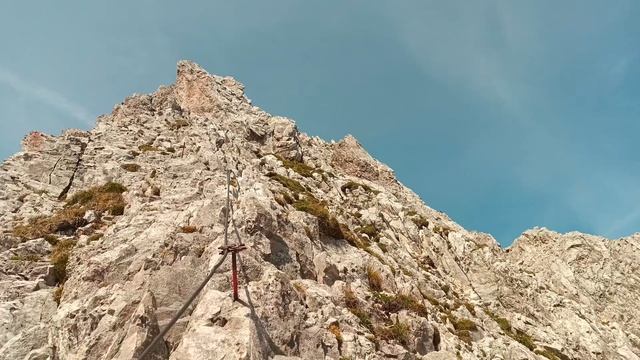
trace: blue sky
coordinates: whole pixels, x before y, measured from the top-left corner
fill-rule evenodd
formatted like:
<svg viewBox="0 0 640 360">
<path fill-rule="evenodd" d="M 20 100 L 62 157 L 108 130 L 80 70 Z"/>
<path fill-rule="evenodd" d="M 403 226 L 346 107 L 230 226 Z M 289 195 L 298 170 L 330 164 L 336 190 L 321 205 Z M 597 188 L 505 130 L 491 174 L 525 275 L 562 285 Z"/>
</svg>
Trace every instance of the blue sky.
<svg viewBox="0 0 640 360">
<path fill-rule="evenodd" d="M 78 0 L 58 2 L 12 2 L 0 11 L 0 159 L 18 151 L 19 141 L 28 131 L 36 129 L 56 134 L 68 127 L 90 128 L 99 114 L 107 113 L 129 94 L 149 92 L 174 81 L 176 61 L 191 58 L 213 73 L 233 76 L 245 84 L 249 98 L 266 111 L 295 119 L 302 130 L 329 140 L 351 133 L 375 156 L 395 169 L 400 180 L 420 194 L 430 206 L 445 212 L 466 228 L 491 233 L 505 246 L 526 229 L 538 225 L 561 231 L 578 230 L 614 238 L 640 231 L 640 153 L 637 147 L 640 125 L 640 3 L 632 1 L 328 1 L 124 1 L 92 2 Z"/>
</svg>

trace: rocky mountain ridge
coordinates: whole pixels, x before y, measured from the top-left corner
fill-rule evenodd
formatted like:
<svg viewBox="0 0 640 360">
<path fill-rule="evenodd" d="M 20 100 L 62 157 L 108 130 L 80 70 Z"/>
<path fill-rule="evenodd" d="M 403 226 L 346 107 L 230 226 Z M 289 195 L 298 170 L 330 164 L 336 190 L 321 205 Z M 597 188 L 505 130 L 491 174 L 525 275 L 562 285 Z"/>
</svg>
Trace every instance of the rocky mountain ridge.
<svg viewBox="0 0 640 360">
<path fill-rule="evenodd" d="M 243 86 L 232 78 L 211 75 L 192 62 L 179 62 L 176 82 L 149 95 L 132 95 L 99 120 L 92 131 L 69 130 L 56 137 L 34 131 L 23 140 L 23 150 L 1 164 L 0 176 L 0 359 L 135 359 L 177 311 L 220 256 L 225 230 L 225 214 L 232 214 L 231 233 L 249 247 L 240 255 L 241 302 L 233 302 L 230 295 L 230 261 L 226 261 L 191 307 L 149 358 L 167 359 L 640 359 L 640 312 L 633 306 L 640 297 L 640 235 L 614 240 L 578 233 L 559 234 L 545 229 L 528 230 L 508 249 L 502 249 L 490 235 L 467 231 L 440 212 L 427 207 L 417 195 L 397 181 L 391 169 L 372 158 L 352 136 L 332 144 L 299 132 L 292 120 L 267 114 L 245 98 Z M 226 210 L 226 170 L 234 173 L 232 209 Z"/>
</svg>

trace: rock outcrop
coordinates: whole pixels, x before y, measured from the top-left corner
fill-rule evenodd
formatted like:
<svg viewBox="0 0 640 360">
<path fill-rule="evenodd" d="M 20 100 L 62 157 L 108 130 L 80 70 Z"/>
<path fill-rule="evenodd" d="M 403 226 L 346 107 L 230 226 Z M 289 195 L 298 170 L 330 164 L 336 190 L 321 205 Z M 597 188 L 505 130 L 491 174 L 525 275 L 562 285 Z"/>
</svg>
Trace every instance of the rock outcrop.
<svg viewBox="0 0 640 360">
<path fill-rule="evenodd" d="M 169 321 L 220 258 L 228 214 L 230 241 L 242 241 L 248 248 L 240 254 L 240 301 L 233 302 L 230 291 L 231 262 L 227 259 L 186 313 L 152 351 L 149 359 L 541 359 L 640 359 L 640 312 L 635 304 L 640 298 L 640 234 L 614 241 L 579 233 L 560 234 L 544 229 L 527 230 L 509 249 L 502 249 L 490 235 L 467 231 L 443 214 L 432 209 L 396 179 L 391 169 L 372 158 L 352 136 L 333 144 L 299 132 L 292 120 L 269 115 L 251 104 L 237 80 L 210 75 L 192 62 L 179 62 L 176 83 L 148 95 L 133 95 L 102 117 L 91 131 L 68 130 L 58 137 L 35 132 L 24 138 L 23 151 L 6 160 L 0 168 L 0 359 L 136 359 Z M 231 208 L 226 209 L 227 171 L 233 172 Z"/>
</svg>

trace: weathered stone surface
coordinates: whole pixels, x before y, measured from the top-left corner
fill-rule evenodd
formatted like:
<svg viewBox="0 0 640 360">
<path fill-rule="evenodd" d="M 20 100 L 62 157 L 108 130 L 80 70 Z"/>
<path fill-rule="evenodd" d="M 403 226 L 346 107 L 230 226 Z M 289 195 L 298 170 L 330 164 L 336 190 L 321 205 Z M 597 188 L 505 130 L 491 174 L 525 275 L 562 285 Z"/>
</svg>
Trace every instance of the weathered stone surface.
<svg viewBox="0 0 640 360">
<path fill-rule="evenodd" d="M 135 359 L 185 302 L 220 258 L 219 249 L 224 243 L 226 214 L 231 215 L 229 241 L 248 245 L 240 256 L 240 302 L 233 302 L 230 295 L 230 259 L 226 260 L 186 313 L 152 353 L 155 359 L 552 359 L 638 359 L 640 355 L 640 314 L 635 304 L 640 297 L 640 234 L 614 241 L 579 233 L 560 234 L 544 229 L 527 230 L 509 249 L 502 249 L 491 236 L 465 230 L 442 213 L 432 209 L 395 179 L 393 171 L 370 156 L 351 135 L 335 144 L 299 132 L 292 120 L 267 114 L 250 103 L 241 84 L 232 79 L 211 75 L 192 62 L 179 62 L 176 83 L 148 95 L 133 95 L 100 119 L 90 132 L 70 130 L 56 136 L 33 132 L 23 140 L 23 150 L 0 165 L 0 359 Z M 66 212 L 65 199 L 92 200 L 83 191 L 110 182 L 123 185 L 125 206 L 111 212 L 84 208 L 78 224 L 54 228 L 32 240 L 16 229 Z M 226 209 L 226 170 L 233 171 L 231 190 L 232 213 Z M 61 249 L 71 244 L 65 268 Z"/>
</svg>

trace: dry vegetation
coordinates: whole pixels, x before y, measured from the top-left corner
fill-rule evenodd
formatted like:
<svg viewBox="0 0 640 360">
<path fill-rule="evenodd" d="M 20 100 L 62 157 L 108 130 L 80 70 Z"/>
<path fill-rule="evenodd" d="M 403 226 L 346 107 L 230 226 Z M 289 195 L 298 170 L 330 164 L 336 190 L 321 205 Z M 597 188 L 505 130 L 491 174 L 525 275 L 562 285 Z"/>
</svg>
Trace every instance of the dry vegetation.
<svg viewBox="0 0 640 360">
<path fill-rule="evenodd" d="M 294 171 L 302 176 L 307 177 L 312 177 L 314 172 L 321 173 L 321 170 L 316 169 L 296 160 L 290 160 L 278 155 L 274 155 L 283 163 L 283 166 Z"/>
<path fill-rule="evenodd" d="M 338 344 L 339 351 L 341 351 L 342 346 L 343 342 L 343 339 L 339 323 L 334 323 L 329 326 L 328 331 L 332 333 L 335 337 Z"/>
<path fill-rule="evenodd" d="M 77 229 L 87 224 L 84 216 L 87 211 L 94 210 L 100 216 L 105 213 L 113 215 L 123 215 L 126 204 L 121 193 L 127 191 L 125 187 L 117 183 L 110 182 L 102 186 L 94 187 L 87 190 L 76 193 L 67 201 L 64 207 L 50 216 L 41 216 L 30 220 L 28 224 L 15 226 L 13 230 L 13 234 L 25 240 L 40 238 L 56 233 L 71 234 Z M 47 241 L 52 242 L 56 242 L 53 237 L 48 237 Z"/>
<path fill-rule="evenodd" d="M 188 233 L 186 234 L 194 233 L 199 231 L 197 227 L 188 225 L 187 226 L 183 226 L 181 227 L 179 232 L 182 233 Z"/>
<path fill-rule="evenodd" d="M 380 339 L 389 341 L 394 340 L 404 346 L 408 346 L 410 342 L 410 327 L 406 324 L 402 322 L 397 321 L 389 326 L 380 326 L 375 328 L 375 335 Z"/>
<path fill-rule="evenodd" d="M 75 241 L 71 240 L 62 240 L 55 246 L 53 248 L 51 256 L 51 263 L 54 268 L 57 281 L 61 284 L 65 282 L 67 277 L 67 266 L 69 258 L 71 251 L 75 245 Z"/>
<path fill-rule="evenodd" d="M 379 271 L 375 270 L 373 267 L 369 266 L 366 268 L 369 287 L 374 291 L 378 291 L 378 292 L 382 290 L 382 277 Z"/>
<path fill-rule="evenodd" d="M 504 333 L 522 344 L 530 350 L 533 351 L 536 347 L 534 342 L 532 338 L 527 334 L 519 330 L 512 327 L 509 321 L 505 318 L 500 317 L 494 313 L 487 309 L 485 309 L 485 313 L 490 317 L 497 323 Z"/>
<path fill-rule="evenodd" d="M 150 144 L 143 144 L 138 147 L 138 149 L 144 153 L 145 152 L 155 152 L 160 150 L 157 147 L 153 146 Z"/>
<path fill-rule="evenodd" d="M 351 192 L 358 188 L 362 188 L 365 192 L 375 194 L 381 193 L 378 191 L 373 189 L 369 186 L 365 184 L 359 183 L 352 181 L 350 181 L 345 184 L 341 186 L 341 191 L 346 194 L 348 190 L 349 191 Z"/>
</svg>

